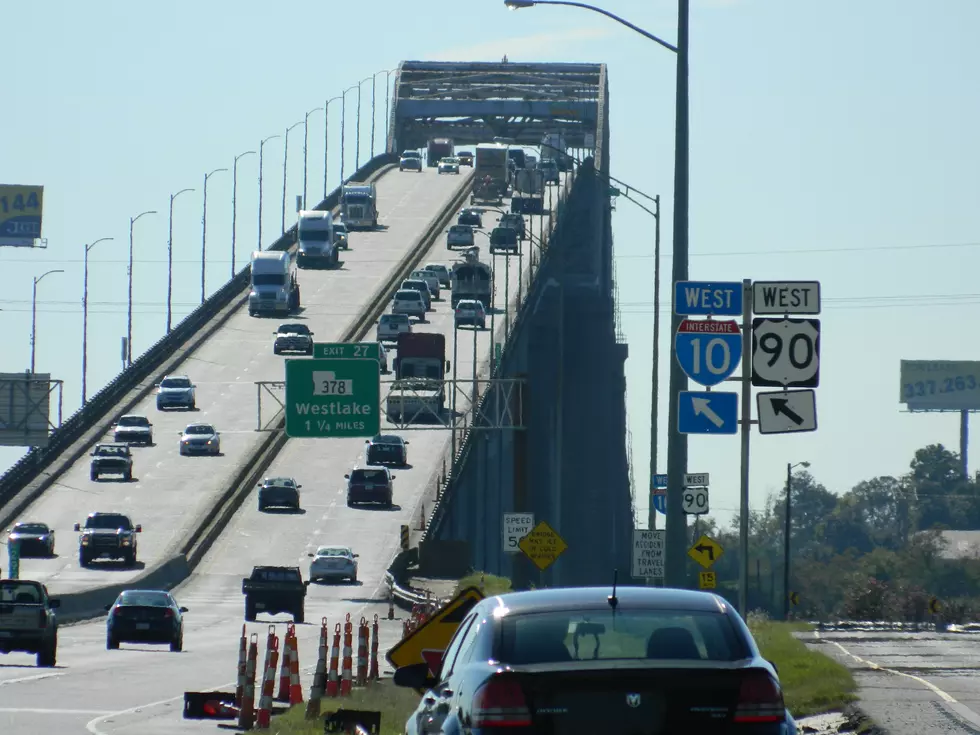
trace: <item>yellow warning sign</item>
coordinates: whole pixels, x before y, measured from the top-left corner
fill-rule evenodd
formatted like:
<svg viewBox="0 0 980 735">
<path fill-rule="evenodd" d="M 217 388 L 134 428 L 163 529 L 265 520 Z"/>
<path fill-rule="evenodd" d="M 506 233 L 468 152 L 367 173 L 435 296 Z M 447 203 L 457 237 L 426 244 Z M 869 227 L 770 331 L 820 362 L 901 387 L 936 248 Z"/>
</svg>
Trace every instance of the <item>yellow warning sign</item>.
<svg viewBox="0 0 980 735">
<path fill-rule="evenodd" d="M 485 596 L 478 588 L 471 587 L 464 590 L 451 601 L 440 611 L 388 651 L 386 658 L 393 667 L 398 668 L 414 664 L 428 663 L 433 674 L 438 674 L 437 670 L 441 664 L 441 657 L 460 624 L 466 616 Z"/>
<path fill-rule="evenodd" d="M 707 535 L 702 535 L 698 541 L 689 549 L 688 555 L 698 563 L 705 569 L 709 569 L 725 552 L 719 543 Z"/>
<path fill-rule="evenodd" d="M 929 601 L 928 605 L 930 613 L 934 615 L 938 614 L 941 610 L 941 605 L 939 599 L 933 596 Z"/>
<path fill-rule="evenodd" d="M 545 570 L 554 563 L 561 554 L 568 549 L 568 545 L 560 535 L 545 521 L 541 521 L 524 537 L 519 541 L 519 549 L 541 570 Z"/>
<path fill-rule="evenodd" d="M 699 586 L 701 590 L 716 589 L 716 573 L 709 571 L 699 572 Z"/>
<path fill-rule="evenodd" d="M 789 599 L 790 603 L 794 606 L 798 606 L 800 598 L 798 593 L 792 590 L 789 595 Z"/>
</svg>

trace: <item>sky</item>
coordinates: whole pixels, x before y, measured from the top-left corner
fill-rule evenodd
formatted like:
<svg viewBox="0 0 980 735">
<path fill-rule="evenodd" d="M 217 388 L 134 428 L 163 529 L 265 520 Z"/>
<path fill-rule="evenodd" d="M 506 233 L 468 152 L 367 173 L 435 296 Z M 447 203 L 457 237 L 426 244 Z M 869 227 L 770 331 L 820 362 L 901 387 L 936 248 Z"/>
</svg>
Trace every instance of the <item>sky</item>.
<svg viewBox="0 0 980 735">
<path fill-rule="evenodd" d="M 206 290 L 215 291 L 231 274 L 231 162 L 269 136 L 264 159 L 264 244 L 278 235 L 282 208 L 282 137 L 285 129 L 362 79 L 360 161 L 371 157 L 371 75 L 375 73 L 375 151 L 384 148 L 385 72 L 404 60 L 604 62 L 610 79 L 611 173 L 632 187 L 662 199 L 663 285 L 661 385 L 667 386 L 673 161 L 674 56 L 628 29 L 581 9 L 543 6 L 512 12 L 496 0 L 469 0 L 464 18 L 457 2 L 373 0 L 366 24 L 362 6 L 301 0 L 276 5 L 256 0 L 174 1 L 163 5 L 112 0 L 36 0 L 4 8 L 5 55 L 26 72 L 6 75 L 0 129 L 0 184 L 44 184 L 44 249 L 0 249 L 0 372 L 22 372 L 30 363 L 32 277 L 56 268 L 38 287 L 36 369 L 64 382 L 63 409 L 66 419 L 80 403 L 83 244 L 111 236 L 90 251 L 89 396 L 118 374 L 126 317 L 129 218 L 153 209 L 134 226 L 134 357 L 165 333 L 169 196 L 188 187 L 174 202 L 174 322 L 200 303 L 202 188 L 205 173 L 225 167 L 209 179 Z M 972 33 L 980 24 L 980 4 L 972 0 L 798 0 L 692 0 L 690 65 L 691 122 L 690 275 L 695 280 L 817 280 L 822 286 L 821 384 L 817 391 L 819 431 L 795 436 L 751 436 L 751 504 L 759 508 L 783 484 L 787 463 L 810 461 L 812 474 L 833 492 L 845 492 L 863 479 L 905 473 L 916 449 L 936 442 L 959 448 L 958 416 L 904 413 L 898 399 L 900 359 L 976 359 L 972 325 L 980 314 L 980 233 L 976 214 L 980 191 L 980 97 L 973 93 L 980 54 Z M 630 346 L 627 374 L 631 445 L 640 519 L 647 511 L 652 353 L 654 219 L 621 198 L 613 218 L 621 327 Z M 691 437 L 689 471 L 710 473 L 712 514 L 726 520 L 738 508 L 739 440 L 732 436 Z M 257 155 L 245 155 L 238 163 L 237 268 L 257 242 Z M 676 37 L 676 4 L 668 0 L 605 0 L 603 7 L 672 42 Z M 309 115 L 309 201 L 323 194 L 323 112 Z M 290 132 L 286 215 L 302 192 L 303 124 Z M 330 104 L 329 185 L 340 179 L 340 104 Z M 346 171 L 356 162 L 356 93 L 347 98 Z M 661 390 L 660 468 L 666 457 L 666 390 Z M 0 469 L 14 463 L 24 450 L 0 448 Z"/>
</svg>

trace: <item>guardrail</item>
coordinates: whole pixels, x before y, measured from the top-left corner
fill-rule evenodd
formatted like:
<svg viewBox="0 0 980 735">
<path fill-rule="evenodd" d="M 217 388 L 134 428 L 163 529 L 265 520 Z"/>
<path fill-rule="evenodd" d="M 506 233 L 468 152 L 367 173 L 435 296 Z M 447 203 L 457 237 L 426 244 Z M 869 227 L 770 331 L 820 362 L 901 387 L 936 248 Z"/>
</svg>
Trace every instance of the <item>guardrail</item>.
<svg viewBox="0 0 980 735">
<path fill-rule="evenodd" d="M 32 449 L 0 476 L 0 509 L 4 506 L 31 482 L 51 468 L 58 458 L 86 433 L 104 421 L 106 417 L 127 395 L 196 334 L 219 312 L 233 301 L 248 286 L 251 269 L 247 266 L 173 328 L 171 332 L 155 343 L 126 369 L 94 395 L 53 432 L 46 447 Z M 371 176 L 384 166 L 397 162 L 397 157 L 386 153 L 373 158 L 351 177 L 358 180 Z M 295 242 L 296 226 L 292 225 L 268 250 L 288 250 Z M 340 186 L 315 208 L 321 210 L 333 209 L 339 202 Z M 44 490 L 60 472 L 49 473 Z"/>
<path fill-rule="evenodd" d="M 284 430 L 269 432 L 249 457 L 244 460 L 234 479 L 216 500 L 212 507 L 201 514 L 203 519 L 182 542 L 177 553 L 128 583 L 108 585 L 82 592 L 59 595 L 62 603 L 59 619 L 72 622 L 100 616 L 122 589 L 172 589 L 189 577 L 254 488 L 256 483 L 288 440 Z M 387 279 L 377 289 L 368 304 L 341 336 L 340 341 L 358 341 L 367 334 L 404 278 L 414 269 L 466 200 L 470 189 L 471 172 L 455 197 L 432 219 L 423 234 Z M 277 428 L 284 429 L 284 419 L 277 419 Z"/>
</svg>

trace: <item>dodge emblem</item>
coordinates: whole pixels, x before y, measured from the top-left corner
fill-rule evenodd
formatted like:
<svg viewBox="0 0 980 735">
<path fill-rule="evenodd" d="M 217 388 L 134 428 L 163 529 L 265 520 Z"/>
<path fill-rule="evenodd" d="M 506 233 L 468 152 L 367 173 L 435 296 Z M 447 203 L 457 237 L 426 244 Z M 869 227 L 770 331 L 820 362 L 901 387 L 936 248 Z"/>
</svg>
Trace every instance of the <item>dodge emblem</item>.
<svg viewBox="0 0 980 735">
<path fill-rule="evenodd" d="M 630 693 L 626 695 L 626 701 L 627 705 L 631 708 L 636 708 L 640 706 L 641 702 L 641 695 L 637 693 Z"/>
</svg>

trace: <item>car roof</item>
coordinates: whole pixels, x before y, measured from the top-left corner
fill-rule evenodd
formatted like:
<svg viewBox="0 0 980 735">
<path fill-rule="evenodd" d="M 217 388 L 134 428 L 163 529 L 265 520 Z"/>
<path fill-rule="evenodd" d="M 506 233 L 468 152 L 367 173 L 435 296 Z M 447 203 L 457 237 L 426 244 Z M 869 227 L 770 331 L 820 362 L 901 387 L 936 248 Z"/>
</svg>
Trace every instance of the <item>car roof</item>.
<svg viewBox="0 0 980 735">
<path fill-rule="evenodd" d="M 14 524 L 14 528 L 25 526 L 41 526 L 45 528 L 50 528 L 47 524 L 42 522 L 36 521 L 22 521 Z"/>
<path fill-rule="evenodd" d="M 185 374 L 171 374 L 173 375 L 168 375 L 163 378 L 163 380 L 172 379 L 188 379 L 189 381 L 189 377 Z"/>
<path fill-rule="evenodd" d="M 561 609 L 579 610 L 586 609 L 610 609 L 608 598 L 613 594 L 613 587 L 595 587 L 551 588 L 508 593 L 488 599 L 492 607 L 506 607 L 509 614 L 519 614 Z M 618 601 L 617 610 L 633 608 L 676 611 L 727 613 L 733 608 L 724 598 L 711 593 L 671 588 L 617 586 L 615 593 Z"/>
</svg>

